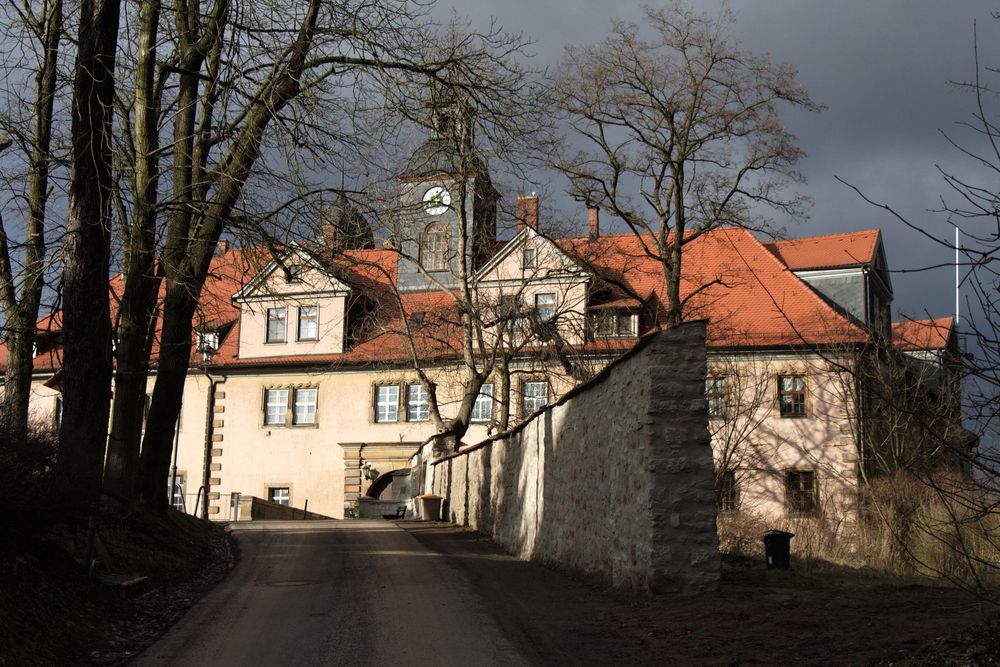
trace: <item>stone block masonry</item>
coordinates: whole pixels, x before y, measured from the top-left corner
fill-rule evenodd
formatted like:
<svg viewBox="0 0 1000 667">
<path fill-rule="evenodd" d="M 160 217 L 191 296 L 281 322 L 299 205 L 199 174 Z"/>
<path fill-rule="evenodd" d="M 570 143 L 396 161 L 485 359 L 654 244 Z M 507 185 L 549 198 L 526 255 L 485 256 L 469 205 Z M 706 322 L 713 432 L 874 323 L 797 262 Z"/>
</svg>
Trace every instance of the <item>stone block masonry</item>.
<svg viewBox="0 0 1000 667">
<path fill-rule="evenodd" d="M 704 390 L 706 369 L 705 322 L 692 322 L 649 337 L 598 375 L 510 431 L 447 456 L 435 458 L 433 443 L 426 443 L 413 459 L 415 493 L 432 491 L 446 497 L 447 519 L 482 531 L 520 557 L 549 563 L 603 578 L 618 587 L 657 593 L 699 593 L 717 586 L 720 564 L 717 542 L 713 463 Z"/>
</svg>

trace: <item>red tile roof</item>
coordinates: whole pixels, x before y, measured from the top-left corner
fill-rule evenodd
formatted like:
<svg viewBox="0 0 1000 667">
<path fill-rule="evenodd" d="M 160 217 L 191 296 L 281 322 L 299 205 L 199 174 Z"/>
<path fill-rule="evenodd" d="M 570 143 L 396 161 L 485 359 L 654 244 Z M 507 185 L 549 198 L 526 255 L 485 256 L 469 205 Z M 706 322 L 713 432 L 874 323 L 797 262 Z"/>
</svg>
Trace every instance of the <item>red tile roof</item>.
<svg viewBox="0 0 1000 667">
<path fill-rule="evenodd" d="M 880 232 L 876 230 L 860 231 L 772 242 L 764 245 L 792 271 L 856 266 L 874 262 Z"/>
<path fill-rule="evenodd" d="M 735 228 L 708 232 L 685 246 L 682 285 L 686 319 L 708 319 L 709 345 L 717 348 L 808 345 L 859 342 L 866 338 L 866 333 L 834 309 L 791 271 L 771 246 L 762 243 L 746 230 Z M 214 259 L 195 324 L 215 327 L 233 325 L 212 360 L 213 365 L 246 366 L 329 364 L 372 364 L 391 361 L 405 362 L 412 354 L 405 326 L 413 313 L 425 312 L 414 341 L 422 360 L 452 358 L 461 351 L 455 298 L 445 291 L 396 294 L 392 287 L 396 275 L 397 255 L 393 250 L 355 250 L 334 262 L 333 273 L 354 289 L 355 297 L 374 305 L 375 324 L 362 329 L 344 354 L 243 359 L 238 357 L 239 306 L 231 299 L 267 261 L 266 252 L 234 249 Z M 593 273 L 607 296 L 630 306 L 642 303 L 651 314 L 653 329 L 665 326 L 665 293 L 662 268 L 633 234 L 585 238 L 554 239 L 556 245 Z M 590 342 L 582 349 L 593 352 L 623 351 L 635 342 L 626 339 Z M 58 356 L 40 355 L 35 364 L 38 370 L 58 368 Z M 193 349 L 191 361 L 199 363 L 201 355 Z M 113 291 L 120 292 L 120 280 L 112 280 Z M 855 243 L 839 242 L 836 247 L 854 247 Z M 861 233 L 876 238 L 877 232 Z"/>
<path fill-rule="evenodd" d="M 954 327 L 954 318 L 949 316 L 935 319 L 915 320 L 909 320 L 892 323 L 892 336 L 894 346 L 901 350 L 946 350 Z"/>
</svg>

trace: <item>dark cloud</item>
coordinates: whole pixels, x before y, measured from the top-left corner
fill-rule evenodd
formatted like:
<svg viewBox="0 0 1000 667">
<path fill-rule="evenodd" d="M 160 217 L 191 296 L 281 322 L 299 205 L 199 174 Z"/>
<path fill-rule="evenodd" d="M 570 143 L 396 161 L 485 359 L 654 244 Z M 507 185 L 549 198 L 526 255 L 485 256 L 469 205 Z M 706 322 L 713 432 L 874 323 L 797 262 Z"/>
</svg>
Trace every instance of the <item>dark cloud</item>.
<svg viewBox="0 0 1000 667">
<path fill-rule="evenodd" d="M 1000 22 L 989 14 L 998 8 L 986 0 L 952 3 L 918 0 L 866 1 L 742 0 L 731 3 L 737 17 L 736 36 L 747 50 L 770 54 L 774 60 L 793 63 L 813 98 L 829 107 L 823 114 L 794 114 L 786 117 L 808 155 L 799 166 L 809 181 L 799 189 L 815 201 L 808 222 L 774 221 L 791 235 L 819 234 L 878 227 L 883 230 L 890 262 L 894 269 L 908 270 L 951 261 L 951 253 L 869 205 L 834 178 L 839 177 L 854 184 L 873 199 L 887 203 L 938 238 L 951 239 L 952 232 L 944 217 L 933 212 L 946 188 L 935 165 L 954 172 L 974 174 L 974 167 L 947 144 L 939 130 L 960 135 L 956 122 L 970 119 L 974 109 L 972 97 L 949 82 L 969 80 L 974 76 L 973 23 L 977 23 L 981 64 L 1000 64 Z M 492 16 L 506 29 L 534 38 L 535 66 L 555 66 L 565 45 L 601 40 L 612 17 L 638 21 L 642 13 L 639 3 L 598 0 L 506 0 L 494 3 L 453 0 L 449 7 L 481 26 Z M 953 312 L 952 273 L 947 269 L 894 275 L 897 309 L 903 313 L 942 315 Z M 557 200 L 563 185 L 554 176 L 550 188 L 556 209 L 571 210 L 573 202 Z M 703 2 L 696 5 L 712 12 L 719 3 Z"/>
</svg>

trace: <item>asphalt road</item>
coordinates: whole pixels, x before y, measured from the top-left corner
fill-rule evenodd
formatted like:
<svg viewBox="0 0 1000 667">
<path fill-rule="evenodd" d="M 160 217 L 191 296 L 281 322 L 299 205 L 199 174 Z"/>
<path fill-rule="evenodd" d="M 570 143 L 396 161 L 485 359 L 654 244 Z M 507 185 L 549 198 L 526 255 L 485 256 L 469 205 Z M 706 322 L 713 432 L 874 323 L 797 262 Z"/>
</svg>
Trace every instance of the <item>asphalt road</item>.
<svg viewBox="0 0 1000 667">
<path fill-rule="evenodd" d="M 241 553 L 238 565 L 222 583 L 198 603 L 155 644 L 138 656 L 133 664 L 142 666 L 263 665 L 524 665 L 530 663 L 515 641 L 508 638 L 483 606 L 467 577 L 448 564 L 447 559 L 421 545 L 413 536 L 387 521 L 313 521 L 309 522 L 260 522 L 234 532 Z"/>
</svg>

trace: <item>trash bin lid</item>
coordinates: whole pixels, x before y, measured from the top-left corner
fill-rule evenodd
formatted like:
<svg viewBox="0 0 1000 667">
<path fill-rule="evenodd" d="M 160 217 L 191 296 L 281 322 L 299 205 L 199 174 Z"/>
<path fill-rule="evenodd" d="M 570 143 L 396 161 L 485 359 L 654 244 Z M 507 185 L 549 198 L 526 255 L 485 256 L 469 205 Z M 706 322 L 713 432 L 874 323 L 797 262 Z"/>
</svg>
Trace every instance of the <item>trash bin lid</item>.
<svg viewBox="0 0 1000 667">
<path fill-rule="evenodd" d="M 794 537 L 794 533 L 789 532 L 780 530 L 769 530 L 763 534 L 764 539 L 771 538 L 781 538 L 790 539 Z"/>
</svg>

